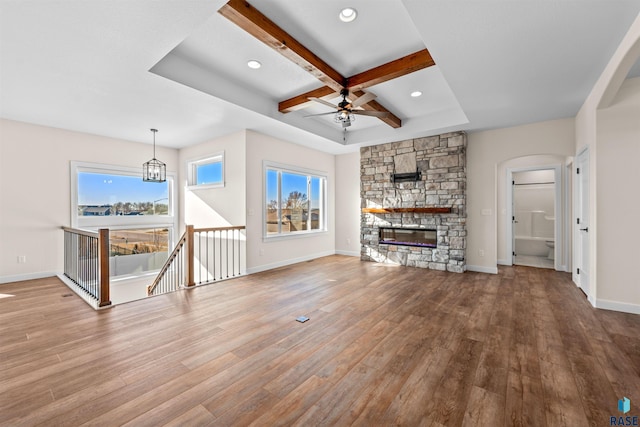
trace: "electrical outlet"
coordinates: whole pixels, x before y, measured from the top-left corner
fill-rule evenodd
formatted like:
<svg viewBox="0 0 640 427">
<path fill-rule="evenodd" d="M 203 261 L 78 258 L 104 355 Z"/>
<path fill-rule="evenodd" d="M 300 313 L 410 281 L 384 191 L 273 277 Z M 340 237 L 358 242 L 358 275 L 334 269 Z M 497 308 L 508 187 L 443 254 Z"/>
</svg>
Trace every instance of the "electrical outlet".
<svg viewBox="0 0 640 427">
<path fill-rule="evenodd" d="M 264 250 L 262 249 L 259 250 L 259 255 L 262 256 L 264 255 Z"/>
<path fill-rule="evenodd" d="M 483 248 L 482 250 L 481 248 L 478 252 L 480 257 L 484 257 L 485 255 Z"/>
<path fill-rule="evenodd" d="M 20 264 L 24 264 L 28 261 L 26 261 L 26 256 L 24 255 L 22 255 L 17 257 L 17 262 Z"/>
<path fill-rule="evenodd" d="M 346 238 L 346 244 L 349 245 L 350 245 L 351 241 L 351 240 L 350 238 Z"/>
</svg>

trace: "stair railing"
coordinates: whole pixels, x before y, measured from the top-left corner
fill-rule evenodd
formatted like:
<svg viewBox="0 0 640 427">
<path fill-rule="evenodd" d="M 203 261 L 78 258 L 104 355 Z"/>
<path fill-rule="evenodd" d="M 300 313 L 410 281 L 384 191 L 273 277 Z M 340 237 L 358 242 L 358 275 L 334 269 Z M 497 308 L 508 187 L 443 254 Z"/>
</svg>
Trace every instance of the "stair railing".
<svg viewBox="0 0 640 427">
<path fill-rule="evenodd" d="M 228 227 L 202 228 L 194 229 L 194 260 L 198 262 L 193 270 L 194 276 L 198 285 L 205 284 L 242 275 L 243 260 L 242 255 L 244 252 L 242 248 L 243 244 L 242 231 L 247 227 L 243 226 L 232 226 Z"/>
<path fill-rule="evenodd" d="M 80 291 L 96 302 L 98 307 L 103 307 L 111 305 L 109 280 L 110 276 L 109 267 L 109 229 L 100 229 L 96 232 L 65 227 L 61 227 L 64 231 L 64 275 L 76 285 Z"/>
<path fill-rule="evenodd" d="M 152 284 L 147 287 L 147 295 L 155 295 L 175 291 L 183 286 L 191 286 L 192 282 L 192 275 L 188 269 L 188 258 L 189 246 L 192 246 L 193 226 L 187 225 L 185 231 L 178 241 L 175 247 Z"/>
<path fill-rule="evenodd" d="M 177 290 L 181 287 L 190 287 L 239 276 L 243 274 L 242 244 L 243 240 L 241 230 L 245 230 L 246 226 L 237 226 L 194 229 L 193 225 L 187 225 L 185 232 L 178 242 L 154 281 L 147 289 L 147 295 L 156 295 Z M 198 279 L 197 284 L 195 280 L 196 273 Z"/>
</svg>

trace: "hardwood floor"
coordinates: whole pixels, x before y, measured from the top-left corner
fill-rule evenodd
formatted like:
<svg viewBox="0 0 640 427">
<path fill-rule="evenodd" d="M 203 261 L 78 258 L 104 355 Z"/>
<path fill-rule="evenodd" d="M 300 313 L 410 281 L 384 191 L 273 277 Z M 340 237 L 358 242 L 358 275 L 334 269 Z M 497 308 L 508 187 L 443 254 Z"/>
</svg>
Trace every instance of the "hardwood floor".
<svg viewBox="0 0 640 427">
<path fill-rule="evenodd" d="M 640 414 L 640 316 L 593 309 L 565 273 L 525 267 L 501 267 L 498 275 L 475 273 L 456 274 L 362 262 L 352 257 L 332 256 L 241 278 L 121 305 L 96 313 L 55 278 L 0 285 L 0 294 L 14 295 L 0 300 L 0 425 L 120 425 L 143 426 L 241 425 L 484 426 L 608 426 L 610 416 L 620 416 L 616 401 L 626 395 L 631 401 L 631 416 Z M 311 318 L 305 324 L 294 321 L 300 314 Z"/>
</svg>

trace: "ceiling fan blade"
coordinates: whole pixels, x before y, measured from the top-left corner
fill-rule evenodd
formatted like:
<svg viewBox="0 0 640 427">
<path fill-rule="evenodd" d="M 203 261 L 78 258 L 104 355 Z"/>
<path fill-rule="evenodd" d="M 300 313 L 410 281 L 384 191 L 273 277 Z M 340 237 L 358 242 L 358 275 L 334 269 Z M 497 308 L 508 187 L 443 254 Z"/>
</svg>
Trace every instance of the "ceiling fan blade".
<svg viewBox="0 0 640 427">
<path fill-rule="evenodd" d="M 337 106 L 329 102 L 319 98 L 313 97 L 309 97 L 308 99 L 330 107 L 335 109 L 338 108 Z"/>
<path fill-rule="evenodd" d="M 334 115 L 337 113 L 334 111 L 330 112 L 322 113 L 308 115 L 302 116 L 306 118 L 307 117 L 321 116 L 326 115 L 330 115 L 330 114 Z"/>
<path fill-rule="evenodd" d="M 351 106 L 355 108 L 365 104 L 371 101 L 377 97 L 376 95 L 370 92 L 366 92 L 365 94 L 357 98 L 351 102 Z"/>
<path fill-rule="evenodd" d="M 387 112 L 377 111 L 357 110 L 354 110 L 350 112 L 356 115 L 360 115 L 378 117 L 386 117 L 391 113 Z"/>
</svg>

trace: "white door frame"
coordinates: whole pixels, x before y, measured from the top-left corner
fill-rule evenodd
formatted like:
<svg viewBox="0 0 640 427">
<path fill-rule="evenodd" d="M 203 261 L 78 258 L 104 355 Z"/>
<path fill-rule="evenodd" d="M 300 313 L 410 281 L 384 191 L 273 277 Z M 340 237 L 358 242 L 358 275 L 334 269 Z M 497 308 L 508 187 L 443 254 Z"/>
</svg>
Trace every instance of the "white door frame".
<svg viewBox="0 0 640 427">
<path fill-rule="evenodd" d="M 566 271 L 566 265 L 562 265 L 562 257 L 557 255 L 564 254 L 564 249 L 566 242 L 562 232 L 564 223 L 565 213 L 563 199 L 563 183 L 562 164 L 552 164 L 542 166 L 515 168 L 506 168 L 506 211 L 507 217 L 505 234 L 507 242 L 506 246 L 508 257 L 507 265 L 513 265 L 513 219 L 514 215 L 513 208 L 513 174 L 519 172 L 543 170 L 554 170 L 554 183 L 555 198 L 554 205 L 555 215 L 554 232 L 555 236 L 554 263 L 554 269 L 558 271 Z"/>
<path fill-rule="evenodd" d="M 565 272 L 571 273 L 574 260 L 573 257 L 572 251 L 574 247 L 572 238 L 573 234 L 573 224 L 575 220 L 575 213 L 573 206 L 575 195 L 575 188 L 573 185 L 573 180 L 575 164 L 574 159 L 570 158 L 565 165 L 564 200 L 565 215 L 564 228 L 564 239 L 565 245 L 564 250 Z"/>
<path fill-rule="evenodd" d="M 582 180 L 586 173 L 589 186 L 591 185 L 590 178 L 590 156 L 589 147 L 587 146 L 577 154 L 575 162 L 575 173 L 573 174 L 574 182 L 574 216 L 572 224 L 574 228 L 573 249 L 574 247 L 573 256 L 574 262 L 572 272 L 572 281 L 586 294 L 589 301 L 593 303 L 590 293 L 589 272 L 588 267 L 584 268 L 583 238 L 590 239 L 589 234 L 579 230 L 585 227 L 584 220 L 584 214 L 582 211 L 583 204 L 581 198 L 583 191 L 582 184 Z M 580 166 L 583 157 L 586 157 L 587 170 L 581 169 L 581 175 L 577 174 L 577 171 Z M 578 267 L 582 273 L 586 270 L 586 274 L 577 274 Z M 577 223 L 578 218 L 583 218 L 581 225 Z M 590 228 L 590 220 L 588 219 L 586 226 Z M 586 196 L 590 197 L 588 188 Z M 583 283 L 585 276 L 587 283 Z"/>
</svg>

